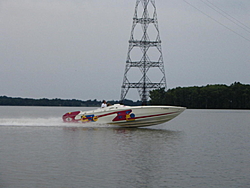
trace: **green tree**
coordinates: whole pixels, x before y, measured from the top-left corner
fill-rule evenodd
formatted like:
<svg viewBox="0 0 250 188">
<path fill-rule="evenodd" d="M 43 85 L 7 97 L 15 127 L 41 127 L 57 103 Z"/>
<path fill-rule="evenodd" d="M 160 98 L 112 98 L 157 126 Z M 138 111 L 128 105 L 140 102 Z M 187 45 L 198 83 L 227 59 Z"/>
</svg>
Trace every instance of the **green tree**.
<svg viewBox="0 0 250 188">
<path fill-rule="evenodd" d="M 169 105 L 184 106 L 189 108 L 206 109 L 250 109 L 250 85 L 246 84 L 242 84 L 237 81 L 229 86 L 221 84 L 210 85 L 198 87 L 199 86 L 187 87 L 179 87 L 172 89 L 167 90 L 165 93 L 164 90 L 154 90 L 150 92 L 150 97 L 151 99 L 150 104 L 160 104 Z"/>
</svg>

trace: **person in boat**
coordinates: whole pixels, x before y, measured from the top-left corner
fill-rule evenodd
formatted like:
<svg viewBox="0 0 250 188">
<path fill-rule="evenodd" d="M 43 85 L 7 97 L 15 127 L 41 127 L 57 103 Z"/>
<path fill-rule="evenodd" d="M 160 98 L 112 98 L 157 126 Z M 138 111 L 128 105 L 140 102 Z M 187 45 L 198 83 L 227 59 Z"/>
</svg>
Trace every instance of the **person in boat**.
<svg viewBox="0 0 250 188">
<path fill-rule="evenodd" d="M 101 105 L 101 108 L 107 107 L 107 104 L 105 100 L 104 99 Z"/>
</svg>

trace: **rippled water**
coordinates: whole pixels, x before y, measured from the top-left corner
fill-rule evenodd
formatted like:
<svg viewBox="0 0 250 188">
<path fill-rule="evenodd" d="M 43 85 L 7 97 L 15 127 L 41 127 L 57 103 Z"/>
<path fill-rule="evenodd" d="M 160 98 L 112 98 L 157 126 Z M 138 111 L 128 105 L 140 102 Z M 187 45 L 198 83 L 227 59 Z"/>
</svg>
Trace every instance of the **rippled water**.
<svg viewBox="0 0 250 188">
<path fill-rule="evenodd" d="M 36 188 L 53 187 L 57 188 L 72 187 L 101 187 L 114 188 L 119 187 L 123 188 L 134 187 L 216 187 L 250 187 L 250 111 L 237 110 L 187 110 L 175 119 L 165 124 L 144 128 L 127 129 L 123 128 L 113 128 L 107 125 L 87 124 L 79 126 L 63 123 L 61 119 L 62 114 L 69 111 L 79 110 L 79 108 L 51 107 L 0 107 L 0 188 L 14 188 L 18 187 L 25 188 Z"/>
</svg>

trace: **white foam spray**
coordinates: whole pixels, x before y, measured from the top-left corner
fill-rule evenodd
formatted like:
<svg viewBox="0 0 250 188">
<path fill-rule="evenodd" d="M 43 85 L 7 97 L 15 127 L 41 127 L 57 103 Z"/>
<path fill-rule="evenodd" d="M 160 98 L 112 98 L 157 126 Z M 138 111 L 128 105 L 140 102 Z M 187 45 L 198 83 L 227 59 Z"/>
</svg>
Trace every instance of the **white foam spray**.
<svg viewBox="0 0 250 188">
<path fill-rule="evenodd" d="M 28 118 L 24 117 L 26 118 L 1 118 L 0 121 L 0 126 L 23 126 L 38 127 L 42 126 L 47 127 L 109 127 L 111 126 L 107 124 L 89 123 L 66 123 L 60 118 Z"/>
</svg>

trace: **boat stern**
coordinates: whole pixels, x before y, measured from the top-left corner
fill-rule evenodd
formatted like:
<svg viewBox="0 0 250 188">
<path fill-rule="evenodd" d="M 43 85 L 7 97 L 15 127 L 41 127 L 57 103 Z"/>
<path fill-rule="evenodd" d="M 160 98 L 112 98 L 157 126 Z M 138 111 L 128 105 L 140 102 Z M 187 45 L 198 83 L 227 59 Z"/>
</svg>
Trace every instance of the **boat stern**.
<svg viewBox="0 0 250 188">
<path fill-rule="evenodd" d="M 64 122 L 77 122 L 80 121 L 74 118 L 80 113 L 80 111 L 76 111 L 74 112 L 69 112 L 63 115 L 62 118 Z"/>
</svg>

